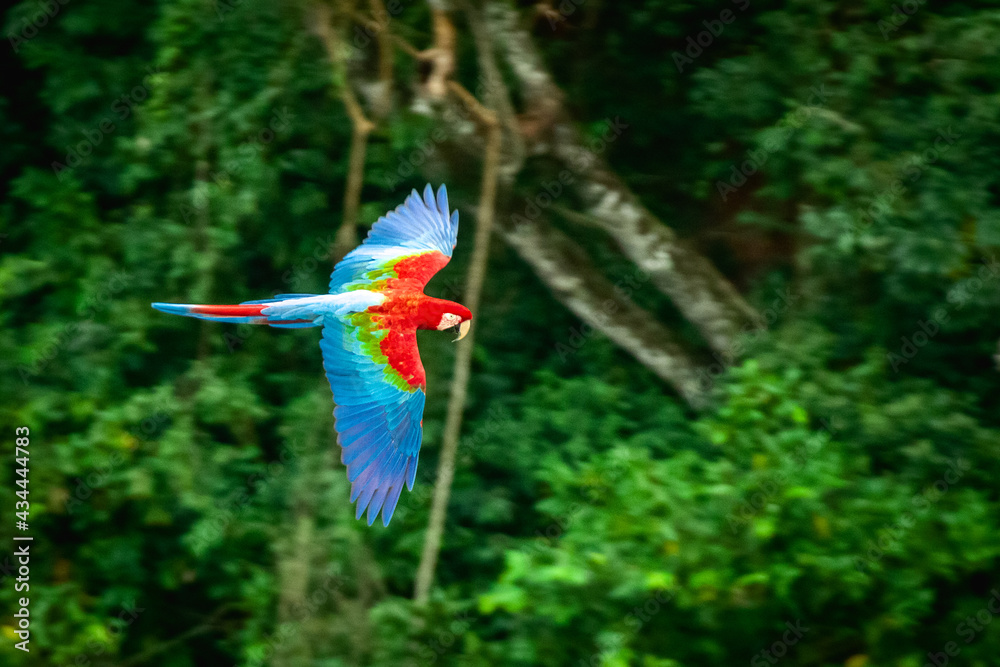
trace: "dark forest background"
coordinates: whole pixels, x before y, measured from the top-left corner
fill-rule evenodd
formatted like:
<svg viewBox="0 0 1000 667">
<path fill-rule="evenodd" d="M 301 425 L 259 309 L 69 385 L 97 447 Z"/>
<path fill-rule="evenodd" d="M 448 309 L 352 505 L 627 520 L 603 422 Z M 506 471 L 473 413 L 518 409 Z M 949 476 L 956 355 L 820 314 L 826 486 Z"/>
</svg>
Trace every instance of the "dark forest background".
<svg viewBox="0 0 1000 667">
<path fill-rule="evenodd" d="M 863 666 L 996 665 L 1000 649 L 1000 385 L 1000 3 L 865 0 L 557 1 L 444 0 L 28 0 L 6 10 L 0 61 L 0 425 L 3 431 L 1 663 L 43 665 L 256 665 L 333 667 L 346 665 Z M 474 343 L 429 331 L 419 338 L 429 384 L 421 467 L 388 528 L 356 521 L 332 428 L 330 389 L 322 373 L 317 332 L 230 326 L 162 315 L 149 302 L 234 303 L 284 292 L 325 292 L 331 266 L 383 212 L 426 183 L 446 183 L 463 220 L 454 261 L 429 284 L 428 294 L 475 304 Z M 31 503 L 30 654 L 17 651 L 13 510 L 21 490 Z M 455 469 L 438 548 L 428 539 L 438 467 Z M 31 430 L 30 483 L 17 485 L 14 427 Z"/>
</svg>

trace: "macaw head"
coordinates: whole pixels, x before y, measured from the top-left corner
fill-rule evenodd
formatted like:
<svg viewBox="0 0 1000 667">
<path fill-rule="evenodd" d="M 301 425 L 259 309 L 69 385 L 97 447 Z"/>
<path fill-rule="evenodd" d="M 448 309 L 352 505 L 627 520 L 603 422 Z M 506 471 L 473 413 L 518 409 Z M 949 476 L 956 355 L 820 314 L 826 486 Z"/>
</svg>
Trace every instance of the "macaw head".
<svg viewBox="0 0 1000 667">
<path fill-rule="evenodd" d="M 435 329 L 439 331 L 454 329 L 459 334 L 456 342 L 467 335 L 471 327 L 472 314 L 470 310 L 460 304 L 450 301 L 428 297 L 424 297 L 419 305 L 418 328 L 427 329 Z"/>
<path fill-rule="evenodd" d="M 439 322 L 435 328 L 440 331 L 454 329 L 458 332 L 458 336 L 455 340 L 455 342 L 465 337 L 468 333 L 471 327 L 471 322 L 472 316 L 471 311 L 457 303 L 448 302 L 449 309 L 445 310 L 441 313 Z"/>
</svg>

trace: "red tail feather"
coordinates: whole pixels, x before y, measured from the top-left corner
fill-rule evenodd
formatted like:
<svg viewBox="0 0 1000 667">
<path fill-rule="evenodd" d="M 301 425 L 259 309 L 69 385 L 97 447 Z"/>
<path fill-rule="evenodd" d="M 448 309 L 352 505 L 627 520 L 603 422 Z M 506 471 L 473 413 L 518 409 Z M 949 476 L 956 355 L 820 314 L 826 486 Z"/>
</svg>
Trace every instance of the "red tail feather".
<svg viewBox="0 0 1000 667">
<path fill-rule="evenodd" d="M 190 312 L 200 314 L 227 317 L 246 317 L 261 316 L 261 311 L 266 307 L 273 304 L 251 304 L 247 305 L 193 305 Z"/>
</svg>

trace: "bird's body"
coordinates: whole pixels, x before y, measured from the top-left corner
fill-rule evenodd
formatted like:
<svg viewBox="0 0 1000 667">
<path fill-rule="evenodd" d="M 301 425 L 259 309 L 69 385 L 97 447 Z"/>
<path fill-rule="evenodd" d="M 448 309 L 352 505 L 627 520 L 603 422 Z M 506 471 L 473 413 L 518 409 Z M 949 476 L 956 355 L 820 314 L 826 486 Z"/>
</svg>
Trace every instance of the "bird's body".
<svg viewBox="0 0 1000 667">
<path fill-rule="evenodd" d="M 223 322 L 264 324 L 280 328 L 323 327 L 321 346 L 324 366 L 335 400 L 335 424 L 352 488 L 351 501 L 358 500 L 357 518 L 367 509 L 369 526 L 381 510 L 384 525 L 388 525 L 404 483 L 412 490 L 421 440 L 426 379 L 416 342 L 416 329 L 458 329 L 462 338 L 467 332 L 473 316 L 463 305 L 425 295 L 423 289 L 432 276 L 448 262 L 457 239 L 458 213 L 449 214 L 446 190 L 442 185 L 436 197 L 428 185 L 422 198 L 414 191 L 404 204 L 375 223 L 365 242 L 337 264 L 331 277 L 330 295 L 280 294 L 271 299 L 233 305 L 153 304 L 154 308 L 170 313 Z"/>
</svg>

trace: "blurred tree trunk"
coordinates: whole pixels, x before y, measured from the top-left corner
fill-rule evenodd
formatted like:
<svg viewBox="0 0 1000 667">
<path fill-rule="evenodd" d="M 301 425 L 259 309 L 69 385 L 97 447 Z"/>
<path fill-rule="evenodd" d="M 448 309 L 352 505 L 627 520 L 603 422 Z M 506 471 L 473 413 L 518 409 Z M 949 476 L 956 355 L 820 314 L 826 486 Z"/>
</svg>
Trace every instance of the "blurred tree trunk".
<svg viewBox="0 0 1000 667">
<path fill-rule="evenodd" d="M 320 38 L 330 62 L 333 87 L 338 90 L 351 123 L 352 131 L 348 165 L 348 170 L 343 199 L 343 217 L 331 250 L 331 256 L 335 264 L 357 245 L 356 226 L 364 175 L 364 170 L 368 139 L 375 126 L 366 116 L 352 88 L 346 60 L 346 41 L 342 34 L 351 22 L 356 6 L 355 0 L 340 0 L 337 5 L 339 16 L 335 19 L 330 6 L 322 1 L 313 5 L 307 19 L 312 30 Z M 377 10 L 378 4 L 373 1 L 372 6 L 377 18 L 384 18 Z M 391 84 L 380 79 L 379 84 L 386 91 Z M 379 68 L 380 77 L 385 76 L 383 63 Z"/>
<path fill-rule="evenodd" d="M 530 36 L 519 24 L 517 12 L 505 1 L 496 0 L 487 5 L 487 18 L 491 32 L 499 44 L 524 96 L 530 136 L 525 138 L 535 155 L 543 153 L 557 160 L 575 176 L 571 185 L 585 206 L 584 213 L 601 224 L 601 228 L 613 238 L 625 255 L 651 276 L 651 280 L 699 330 L 713 350 L 724 355 L 731 355 L 735 338 L 744 326 L 755 322 L 755 313 L 733 286 L 708 260 L 678 238 L 675 232 L 652 214 L 600 157 L 584 146 L 573 122 L 564 107 L 564 94 L 552 78 Z"/>
<path fill-rule="evenodd" d="M 602 333 L 670 385 L 694 408 L 704 407 L 706 398 L 699 380 L 697 365 L 671 331 L 657 322 L 652 315 L 635 304 L 629 297 L 632 287 L 617 288 L 594 266 L 584 251 L 565 234 L 543 222 L 529 222 L 525 224 L 509 224 L 501 226 L 503 237 L 563 304 L 593 329 Z M 585 333 L 582 341 L 556 341 L 556 350 L 561 356 L 574 354 L 586 341 Z"/>
<path fill-rule="evenodd" d="M 312 572 L 313 551 L 312 547 L 315 528 L 315 512 L 308 498 L 316 492 L 309 483 L 312 476 L 309 471 L 313 466 L 303 466 L 293 482 L 297 488 L 293 490 L 294 504 L 292 523 L 287 532 L 276 543 L 276 567 L 279 595 L 276 627 L 280 630 L 285 624 L 295 623 L 300 625 L 297 632 L 289 633 L 284 641 L 276 643 L 272 664 L 276 667 L 292 667 L 308 664 L 311 659 L 311 636 L 305 630 L 307 619 L 302 619 L 299 611 L 306 606 Z"/>
</svg>

